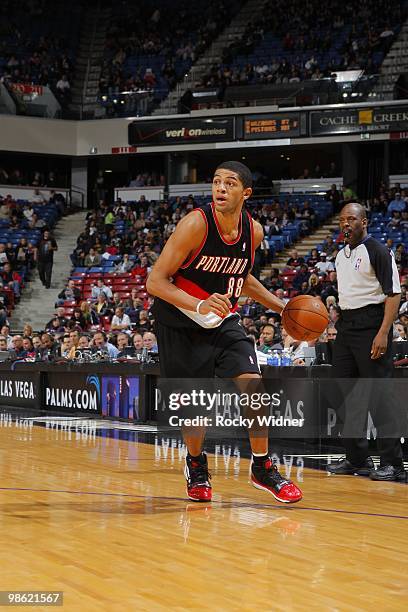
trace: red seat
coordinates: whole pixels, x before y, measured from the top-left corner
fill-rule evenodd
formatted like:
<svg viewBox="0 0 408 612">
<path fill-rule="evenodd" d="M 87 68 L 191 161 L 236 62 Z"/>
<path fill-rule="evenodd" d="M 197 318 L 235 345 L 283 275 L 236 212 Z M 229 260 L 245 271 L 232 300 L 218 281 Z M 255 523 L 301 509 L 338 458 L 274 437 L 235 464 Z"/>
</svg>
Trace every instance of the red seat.
<svg viewBox="0 0 408 612">
<path fill-rule="evenodd" d="M 100 318 L 100 322 L 103 327 L 104 331 L 109 331 L 111 326 L 110 317 L 108 316 L 103 316 L 101 317 Z"/>
<path fill-rule="evenodd" d="M 282 275 L 281 273 L 280 277 L 282 278 L 285 277 L 289 277 L 293 278 L 296 274 L 296 271 L 292 270 L 285 270 L 284 274 Z"/>
</svg>

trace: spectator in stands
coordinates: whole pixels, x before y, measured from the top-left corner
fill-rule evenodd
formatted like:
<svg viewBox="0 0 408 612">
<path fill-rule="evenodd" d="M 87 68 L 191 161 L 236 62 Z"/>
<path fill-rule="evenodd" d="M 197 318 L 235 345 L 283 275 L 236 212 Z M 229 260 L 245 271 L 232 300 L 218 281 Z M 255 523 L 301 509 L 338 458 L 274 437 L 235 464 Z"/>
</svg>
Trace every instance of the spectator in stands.
<svg viewBox="0 0 408 612">
<path fill-rule="evenodd" d="M 256 317 L 258 313 L 258 306 L 254 299 L 252 298 L 246 298 L 244 304 L 241 306 L 240 313 L 242 317 L 247 317 L 251 318 L 251 319 Z"/>
<path fill-rule="evenodd" d="M 394 255 L 395 256 L 395 260 L 399 269 L 403 270 L 404 268 L 408 267 L 408 256 L 405 249 L 405 245 L 402 243 L 397 243 Z"/>
<path fill-rule="evenodd" d="M 5 262 L 3 266 L 3 270 L 0 274 L 3 284 L 8 286 L 13 292 L 16 298 L 19 299 L 20 295 L 22 279 L 20 275 L 15 271 L 13 271 L 9 262 Z"/>
<path fill-rule="evenodd" d="M 156 337 L 154 333 L 148 331 L 143 334 L 143 347 L 148 349 L 149 352 L 153 352 L 157 353 L 158 349 Z"/>
<path fill-rule="evenodd" d="M 32 203 L 37 206 L 46 204 L 46 201 L 44 197 L 39 190 L 40 189 L 36 189 L 35 188 L 34 193 L 31 199 Z M 32 219 L 32 214 L 31 217 Z"/>
<path fill-rule="evenodd" d="M 104 219 L 105 231 L 106 235 L 109 235 L 112 230 L 114 229 L 115 217 L 113 213 L 113 211 L 110 207 L 107 212 Z"/>
<path fill-rule="evenodd" d="M 407 327 L 402 324 L 398 319 L 394 324 L 394 328 L 397 335 L 398 336 L 394 337 L 394 341 L 406 341 L 407 339 Z"/>
<path fill-rule="evenodd" d="M 123 260 L 116 265 L 114 269 L 115 274 L 116 273 L 127 273 L 131 271 L 134 266 L 134 264 L 129 258 L 129 254 L 125 253 L 123 256 Z"/>
<path fill-rule="evenodd" d="M 23 358 L 25 355 L 25 351 L 23 347 L 23 337 L 20 335 L 16 335 L 12 337 L 12 342 L 13 350 L 14 350 L 17 357 L 18 358 Z"/>
<path fill-rule="evenodd" d="M 36 357 L 36 352 L 32 343 L 32 341 L 30 337 L 24 336 L 23 339 L 23 349 L 25 353 L 24 357 L 27 358 L 32 359 Z"/>
<path fill-rule="evenodd" d="M 23 214 L 25 218 L 29 221 L 31 220 L 34 213 L 34 209 L 32 204 L 30 203 L 26 205 L 28 206 L 24 206 L 23 210 Z"/>
<path fill-rule="evenodd" d="M 294 365 L 305 365 L 304 358 L 304 348 L 308 347 L 308 343 L 305 341 L 298 341 L 294 339 L 286 332 L 285 328 L 282 327 L 281 333 L 282 333 L 283 348 L 290 350 L 292 357 Z"/>
<path fill-rule="evenodd" d="M 46 324 L 45 329 L 46 331 L 55 336 L 59 335 L 65 331 L 65 327 L 62 322 L 60 318 L 57 316 L 55 316 Z"/>
<path fill-rule="evenodd" d="M 66 301 L 73 301 L 78 302 L 80 298 L 81 292 L 80 294 L 80 289 L 76 287 L 74 279 L 70 279 L 67 284 L 66 288 L 58 294 L 57 306 L 62 305 Z"/>
<path fill-rule="evenodd" d="M 117 347 L 119 352 L 117 356 L 119 358 L 129 356 L 134 356 L 135 352 L 134 348 L 129 346 L 129 335 L 122 332 L 117 335 Z"/>
<path fill-rule="evenodd" d="M 293 249 L 290 254 L 290 258 L 287 261 L 286 266 L 294 270 L 298 268 L 303 264 L 305 263 L 304 259 L 303 257 L 299 257 L 297 249 Z"/>
<path fill-rule="evenodd" d="M 73 341 L 70 336 L 69 334 L 64 334 L 61 344 L 59 348 L 59 352 L 60 356 L 66 359 L 70 359 L 70 354 L 73 348 L 74 348 Z"/>
<path fill-rule="evenodd" d="M 86 325 L 86 329 L 88 329 L 93 325 L 97 325 L 98 323 L 98 318 L 95 313 L 95 312 L 91 307 L 88 301 L 84 300 L 80 303 L 80 308 Z"/>
<path fill-rule="evenodd" d="M 107 298 L 104 292 L 103 292 L 98 295 L 96 303 L 93 306 L 94 311 L 98 317 L 104 316 L 108 316 L 110 317 L 112 315 L 111 306 L 107 299 Z"/>
<path fill-rule="evenodd" d="M 311 254 L 307 261 L 307 264 L 309 268 L 314 268 L 316 264 L 320 261 L 320 256 L 318 251 L 315 247 L 311 250 Z"/>
<path fill-rule="evenodd" d="M 387 213 L 391 214 L 395 211 L 397 211 L 401 213 L 405 211 L 406 209 L 406 202 L 402 199 L 401 198 L 401 194 L 398 192 L 396 192 L 393 200 L 391 200 L 387 208 Z"/>
<path fill-rule="evenodd" d="M 333 238 L 331 235 L 328 235 L 324 243 L 324 250 L 327 254 L 327 256 L 331 256 L 333 252 L 336 248 Z"/>
<path fill-rule="evenodd" d="M 10 334 L 10 327 L 8 324 L 4 324 L 1 329 L 1 335 L 5 337 L 7 341 L 7 345 L 10 350 L 13 346 L 12 342 L 12 338 Z"/>
<path fill-rule="evenodd" d="M 0 243 L 0 265 L 2 265 L 7 262 L 8 262 L 8 259 L 6 251 L 6 246 L 4 243 Z"/>
<path fill-rule="evenodd" d="M 308 295 L 315 296 L 320 296 L 322 291 L 322 284 L 318 275 L 314 273 L 313 273 L 309 275 L 307 290 L 306 294 Z"/>
<path fill-rule="evenodd" d="M 79 338 L 78 345 L 77 349 L 80 351 L 87 349 L 89 349 L 89 337 L 85 334 L 81 334 Z"/>
<path fill-rule="evenodd" d="M 126 331 L 126 332 L 130 331 L 131 323 L 129 316 L 125 313 L 123 307 L 116 307 L 114 315 L 111 322 L 111 331 Z"/>
<path fill-rule="evenodd" d="M 341 195 L 337 188 L 335 184 L 332 184 L 330 190 L 326 192 L 326 196 L 325 197 L 326 200 L 332 203 L 333 209 L 333 213 L 336 214 L 340 209 Z"/>
<path fill-rule="evenodd" d="M 93 285 L 91 294 L 91 298 L 94 302 L 98 299 L 99 295 L 104 294 L 104 296 L 109 300 L 113 299 L 112 298 L 112 292 L 111 288 L 104 284 L 103 278 L 98 278 L 97 281 L 96 285 Z"/>
<path fill-rule="evenodd" d="M 342 205 L 346 204 L 349 202 L 355 202 L 357 199 L 357 195 L 350 184 L 343 186 L 343 196 L 342 201 L 343 199 Z"/>
<path fill-rule="evenodd" d="M 285 297 L 285 293 L 283 289 L 278 289 L 273 293 L 286 304 L 289 300 L 289 298 L 287 297 Z"/>
<path fill-rule="evenodd" d="M 92 246 L 89 250 L 88 254 L 85 256 L 84 261 L 84 266 L 88 268 L 100 266 L 101 264 L 101 257 L 99 253 L 98 254 Z"/>
<path fill-rule="evenodd" d="M 267 289 L 271 291 L 275 291 L 276 289 L 283 288 L 283 281 L 280 277 L 279 275 L 279 271 L 277 268 L 273 268 L 270 273 L 270 277 L 265 279 L 264 279 L 263 283 Z"/>
<path fill-rule="evenodd" d="M 107 341 L 106 333 L 99 331 L 94 334 L 93 342 L 94 350 L 102 351 L 106 351 L 111 359 L 115 359 L 119 352 L 117 348 L 112 344 Z"/>
<path fill-rule="evenodd" d="M 44 219 L 37 217 L 39 216 L 35 213 L 34 212 L 31 219 L 28 223 L 27 227 L 29 230 L 38 229 L 42 229 L 46 227 L 46 222 Z"/>
<path fill-rule="evenodd" d="M 327 255 L 325 252 L 321 252 L 320 255 L 320 261 L 315 265 L 315 269 L 316 269 L 319 275 L 321 275 L 325 276 L 329 272 L 334 271 L 334 266 L 332 262 L 328 261 L 327 260 Z"/>
<path fill-rule="evenodd" d="M 338 298 L 337 273 L 335 271 L 330 271 L 328 275 L 328 280 L 322 290 L 321 295 L 322 300 L 325 301 L 329 296 L 333 296 L 337 302 Z"/>
<path fill-rule="evenodd" d="M 70 84 L 68 80 L 67 75 L 64 74 L 57 82 L 56 84 L 56 88 L 59 100 L 63 103 L 69 100 L 70 98 Z"/>
<path fill-rule="evenodd" d="M 139 276 L 145 279 L 150 272 L 151 270 L 148 259 L 144 254 L 140 258 L 140 263 L 135 266 L 132 270 L 132 276 Z"/>
<path fill-rule="evenodd" d="M 0 350 L 1 352 L 8 351 L 7 339 L 2 335 L 0 335 Z"/>
<path fill-rule="evenodd" d="M 142 334 L 138 333 L 135 333 L 132 338 L 132 343 L 137 353 L 141 352 L 143 348 L 143 338 Z"/>
<path fill-rule="evenodd" d="M 338 321 L 341 314 L 340 308 L 338 306 L 332 305 L 329 308 L 329 317 L 330 321 L 334 324 Z"/>
<path fill-rule="evenodd" d="M 51 288 L 51 283 L 53 262 L 54 252 L 58 250 L 57 243 L 48 230 L 45 230 L 42 238 L 38 246 L 37 257 L 37 263 L 40 279 L 43 285 L 47 288 Z"/>
<path fill-rule="evenodd" d="M 307 283 L 310 275 L 307 264 L 302 264 L 296 273 L 294 277 L 292 282 L 293 288 L 299 291 L 300 290 L 303 283 Z"/>
<path fill-rule="evenodd" d="M 31 338 L 33 334 L 33 329 L 31 325 L 27 323 L 26 323 L 23 328 L 23 337 L 29 337 Z"/>
<path fill-rule="evenodd" d="M 335 341 L 337 336 L 337 329 L 334 324 L 329 324 L 327 328 L 327 340 L 330 341 Z"/>
<path fill-rule="evenodd" d="M 86 331 L 88 327 L 87 323 L 80 308 L 81 307 L 75 307 L 71 316 L 70 321 L 74 322 L 76 327 L 81 329 L 79 330 L 81 331 Z M 79 338 L 79 333 L 78 335 L 78 340 Z"/>
<path fill-rule="evenodd" d="M 278 349 L 282 349 L 282 344 L 277 340 L 276 335 L 276 330 L 275 326 L 270 324 L 266 324 L 261 327 L 261 331 L 259 339 L 259 345 L 258 350 L 263 353 L 269 354 L 273 350 Z"/>
<path fill-rule="evenodd" d="M 0 296 L 0 327 L 7 323 L 7 311 L 1 295 Z"/>
</svg>

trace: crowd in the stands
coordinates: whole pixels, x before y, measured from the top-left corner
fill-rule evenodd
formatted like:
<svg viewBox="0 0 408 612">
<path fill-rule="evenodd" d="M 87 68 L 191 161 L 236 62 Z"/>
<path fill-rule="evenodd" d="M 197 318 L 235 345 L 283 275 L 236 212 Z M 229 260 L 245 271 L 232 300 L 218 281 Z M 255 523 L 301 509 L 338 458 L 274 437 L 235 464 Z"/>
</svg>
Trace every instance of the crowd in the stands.
<svg viewBox="0 0 408 612">
<path fill-rule="evenodd" d="M 242 85 L 284 83 L 327 78 L 339 71 L 362 69 L 367 74 L 377 73 L 385 53 L 393 42 L 406 13 L 404 3 L 398 0 L 379 0 L 373 13 L 371 3 L 367 0 L 358 3 L 335 1 L 325 5 L 317 0 L 311 0 L 306 5 L 298 0 L 280 0 L 272 3 L 267 0 L 264 4 L 261 17 L 252 20 L 242 34 L 234 39 L 224 51 L 222 63 L 213 65 L 202 79 L 202 85 L 206 87 L 217 86 L 222 87 Z"/>
<path fill-rule="evenodd" d="M 71 256 L 74 272 L 56 296 L 55 313 L 37 335 L 28 324 L 22 334 L 11 336 L 6 317 L 1 320 L 0 350 L 6 349 L 14 357 L 48 359 L 59 358 L 76 359 L 85 353 L 104 354 L 110 358 L 135 357 L 140 359 L 143 351 L 157 352 L 152 310 L 153 298 L 146 293 L 146 279 L 165 242 L 174 230 L 179 220 L 196 206 L 194 198 L 190 196 L 167 202 L 147 202 L 143 196 L 137 203 L 123 203 L 120 199 L 110 206 L 104 200 L 87 215 L 86 226 L 78 238 L 76 247 Z M 301 206 L 277 198 L 267 203 L 251 205 L 251 213 L 264 227 L 265 239 L 258 251 L 253 271 L 269 290 L 285 301 L 298 294 L 318 296 L 323 300 L 329 311 L 330 324 L 317 344 L 330 343 L 336 336 L 335 322 L 339 316 L 337 282 L 334 261 L 343 239 L 340 233 L 328 234 L 325 241 L 303 258 L 294 247 L 281 271 L 271 265 L 267 249 L 268 237 L 282 234 L 286 225 L 296 220 L 300 222 L 301 234 L 310 234 L 317 226 L 318 220 L 312 205 L 307 201 Z M 280 325 L 280 316 L 255 303 L 252 299 L 245 299 L 240 307 L 243 326 L 256 344 L 261 357 L 274 351 L 288 349 L 295 364 L 304 365 L 304 348 L 310 344 L 293 341 Z M 407 293 L 408 279 L 408 261 L 404 243 L 393 244 L 389 238 L 389 245 L 394 251 L 402 281 L 402 290 L 399 319 L 394 323 L 394 341 L 407 340 L 408 310 Z M 406 219 L 408 208 L 408 196 L 397 184 L 393 189 L 382 188 L 378 201 L 377 213 L 400 215 Z M 0 262 L 10 260 L 18 267 L 18 257 L 24 254 L 24 265 L 33 266 L 36 260 L 23 245 L 18 250 L 0 245 Z M 339 204 L 353 196 L 345 189 L 340 195 Z M 325 198 L 330 199 L 330 190 Z"/>
<path fill-rule="evenodd" d="M 18 90 L 12 87 L 16 84 L 49 86 L 63 105 L 69 101 L 74 68 L 75 52 L 79 36 L 81 9 L 81 1 L 70 7 L 70 18 L 66 20 L 66 4 L 60 0 L 20 0 L 16 2 L 9 0 L 3 0 L 0 5 L 0 79 L 9 89 L 13 96 L 14 92 L 18 96 Z"/>
<path fill-rule="evenodd" d="M 105 56 L 99 84 L 101 94 L 111 94 L 156 91 L 159 98 L 172 88 L 226 25 L 231 14 L 230 10 L 234 5 L 235 11 L 242 2 L 234 3 L 229 0 L 218 2 L 212 1 L 195 5 L 193 10 L 185 0 L 177 0 L 173 2 L 158 0 L 153 6 L 150 2 L 139 2 L 137 12 L 130 6 L 114 5 L 107 33 Z M 172 26 L 170 34 L 169 22 Z"/>
</svg>

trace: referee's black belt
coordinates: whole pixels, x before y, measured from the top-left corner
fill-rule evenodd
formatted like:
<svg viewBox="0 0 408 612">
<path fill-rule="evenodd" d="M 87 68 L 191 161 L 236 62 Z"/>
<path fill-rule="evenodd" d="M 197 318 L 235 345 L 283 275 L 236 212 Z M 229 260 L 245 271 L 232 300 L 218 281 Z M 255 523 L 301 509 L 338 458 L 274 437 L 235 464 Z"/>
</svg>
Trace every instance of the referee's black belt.
<svg viewBox="0 0 408 612">
<path fill-rule="evenodd" d="M 385 306 L 383 302 L 378 304 L 370 304 L 359 308 L 353 309 L 340 309 L 341 313 L 341 317 L 345 320 L 350 320 L 357 316 L 362 315 L 370 313 L 379 312 L 377 313 L 384 312 Z"/>
</svg>

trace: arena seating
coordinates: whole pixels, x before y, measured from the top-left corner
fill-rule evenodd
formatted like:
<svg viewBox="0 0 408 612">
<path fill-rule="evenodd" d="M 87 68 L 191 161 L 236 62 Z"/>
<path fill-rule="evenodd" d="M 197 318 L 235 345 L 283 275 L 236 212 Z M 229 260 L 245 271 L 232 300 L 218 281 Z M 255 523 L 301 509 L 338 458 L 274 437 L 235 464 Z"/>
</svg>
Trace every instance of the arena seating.
<svg viewBox="0 0 408 612">
<path fill-rule="evenodd" d="M 369 2 L 361 2 L 357 10 L 353 3 L 336 1 L 323 6 L 318 0 L 308 1 L 307 10 L 302 10 L 303 5 L 296 0 L 281 0 L 276 3 L 265 2 L 263 19 L 250 25 L 241 40 L 235 40 L 224 53 L 224 64 L 214 67 L 203 81 L 203 85 L 245 85 L 257 83 L 284 83 L 292 80 L 319 79 L 330 76 L 331 72 L 361 68 L 368 74 L 376 74 L 388 49 L 401 27 L 406 10 L 406 3 L 401 0 L 380 0 L 376 5 L 376 10 L 373 14 Z M 386 36 L 381 34 L 390 29 L 394 35 Z"/>
<path fill-rule="evenodd" d="M 28 244 L 36 248 L 41 238 L 42 231 L 41 228 L 30 229 L 28 220 L 24 218 L 19 222 L 19 228 L 10 228 L 10 220 L 4 218 L 0 220 L 0 244 L 9 245 L 11 249 L 16 249 L 21 239 L 25 238 Z M 52 229 L 60 216 L 60 212 L 55 204 L 47 204 L 39 206 L 33 205 L 33 210 L 40 220 L 44 220 L 44 227 Z M 16 297 L 12 290 L 7 287 L 2 287 L 1 291 L 5 294 L 7 301 L 7 309 L 9 315 L 15 306 Z M 16 200 L 13 212 L 18 214 L 26 206 L 32 202 L 24 200 Z M 24 287 L 29 270 L 26 266 L 21 266 L 18 270 L 18 274 L 22 279 L 22 283 L 21 287 Z M 0 264 L 0 275 L 4 267 Z M 13 269 L 13 262 L 10 262 Z"/>
<path fill-rule="evenodd" d="M 213 0 L 203 3 L 195 3 L 193 8 L 184 0 L 159 0 L 152 5 L 148 0 L 139 1 L 137 13 L 132 7 L 118 3 L 114 5 L 108 36 L 100 85 L 101 101 L 102 105 L 107 107 L 111 105 L 110 95 L 118 96 L 122 91 L 131 92 L 145 90 L 153 91 L 155 103 L 167 96 L 170 88 L 188 72 L 195 58 L 201 54 L 227 24 L 229 19 L 239 8 L 243 1 L 224 0 L 220 2 Z M 168 28 L 170 22 L 173 30 L 177 35 L 170 37 Z M 120 107 L 116 108 L 115 115 L 120 111 Z M 124 110 L 129 111 L 129 103 Z M 127 101 L 124 95 L 123 102 Z"/>
<path fill-rule="evenodd" d="M 67 4 L 62 0 L 47 0 L 37 4 L 24 1 L 14 2 L 6 0 L 0 8 L 1 29 L 0 42 L 0 77 L 11 83 L 18 83 L 40 85 L 47 85 L 53 88 L 64 73 L 70 82 L 76 53 L 78 45 L 83 3 L 79 1 L 71 4 L 69 8 L 69 16 L 67 20 Z"/>
</svg>

